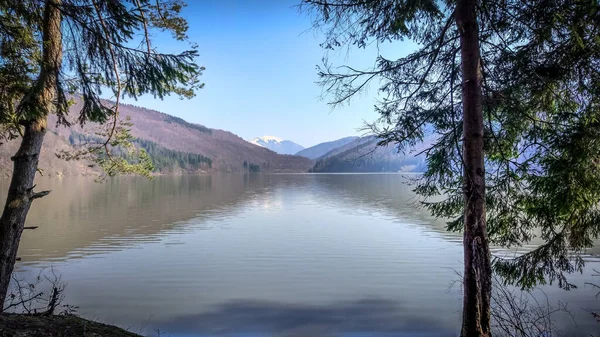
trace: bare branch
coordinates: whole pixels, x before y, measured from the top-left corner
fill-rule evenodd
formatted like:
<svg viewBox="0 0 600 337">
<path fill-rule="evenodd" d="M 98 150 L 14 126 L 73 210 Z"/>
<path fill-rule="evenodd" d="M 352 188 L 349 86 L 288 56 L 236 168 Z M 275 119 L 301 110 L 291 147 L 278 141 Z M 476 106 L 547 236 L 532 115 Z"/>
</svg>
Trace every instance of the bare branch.
<svg viewBox="0 0 600 337">
<path fill-rule="evenodd" d="M 32 199 L 32 200 L 41 198 L 46 196 L 52 192 L 49 190 L 45 190 L 47 191 L 36 192 L 38 193 L 33 193 L 30 198 Z"/>
</svg>

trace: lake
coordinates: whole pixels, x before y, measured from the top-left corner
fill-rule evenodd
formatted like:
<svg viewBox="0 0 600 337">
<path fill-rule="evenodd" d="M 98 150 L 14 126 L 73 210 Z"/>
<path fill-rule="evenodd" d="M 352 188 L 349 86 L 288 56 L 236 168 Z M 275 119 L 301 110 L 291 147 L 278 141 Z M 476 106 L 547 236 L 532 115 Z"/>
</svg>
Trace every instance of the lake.
<svg viewBox="0 0 600 337">
<path fill-rule="evenodd" d="M 150 181 L 140 177 L 118 177 L 99 184 L 88 178 L 40 179 L 38 189 L 52 189 L 50 196 L 34 202 L 26 224 L 40 228 L 24 231 L 16 271 L 19 277 L 33 277 L 52 267 L 67 283 L 64 303 L 78 306 L 82 316 L 156 336 L 154 329 L 175 336 L 458 336 L 461 315 L 461 291 L 455 271 L 462 270 L 462 235 L 444 232 L 444 222 L 413 206 L 415 199 L 405 176 L 394 174 L 264 174 L 222 175 L 162 176 Z M 596 323 L 589 312 L 600 307 L 595 290 L 584 282 L 595 282 L 593 268 L 599 269 L 595 249 L 589 253 L 586 271 L 569 279 L 580 288 L 567 292 L 552 286 L 542 287 L 552 304 L 567 303 L 577 322 L 562 316 L 555 319 L 558 326 L 575 336 L 600 331 L 600 323 Z M 8 179 L 1 182 L 3 199 L 8 187 Z"/>
</svg>

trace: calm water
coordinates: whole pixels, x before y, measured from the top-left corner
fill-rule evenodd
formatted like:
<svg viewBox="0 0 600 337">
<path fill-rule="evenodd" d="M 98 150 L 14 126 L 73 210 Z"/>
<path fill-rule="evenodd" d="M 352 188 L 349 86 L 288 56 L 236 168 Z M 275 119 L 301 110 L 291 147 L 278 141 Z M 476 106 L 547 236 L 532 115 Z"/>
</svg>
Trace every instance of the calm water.
<svg viewBox="0 0 600 337">
<path fill-rule="evenodd" d="M 461 270 L 462 249 L 460 236 L 444 232 L 443 223 L 412 207 L 413 197 L 404 177 L 399 175 L 256 175 L 159 177 L 152 181 L 131 177 L 116 178 L 100 185 L 89 179 L 64 179 L 42 180 L 37 185 L 54 190 L 51 195 L 35 203 L 26 224 L 41 227 L 24 233 L 19 254 L 22 259 L 16 270 L 23 277 L 37 275 L 41 269 L 52 266 L 68 283 L 65 302 L 80 307 L 79 313 L 86 317 L 148 333 L 157 328 L 174 336 L 456 336 L 460 325 L 461 289 L 451 284 L 458 279 L 454 270 Z M 594 280 L 592 269 L 598 265 L 592 261 L 583 275 L 575 275 L 570 279 L 581 288 L 570 293 L 551 287 L 544 288 L 552 304 L 567 302 L 578 322 L 556 318 L 565 331 L 596 332 L 600 329 L 587 311 L 600 307 L 594 291 L 585 282 Z M 6 179 L 1 187 L 4 194 L 8 184 Z"/>
</svg>

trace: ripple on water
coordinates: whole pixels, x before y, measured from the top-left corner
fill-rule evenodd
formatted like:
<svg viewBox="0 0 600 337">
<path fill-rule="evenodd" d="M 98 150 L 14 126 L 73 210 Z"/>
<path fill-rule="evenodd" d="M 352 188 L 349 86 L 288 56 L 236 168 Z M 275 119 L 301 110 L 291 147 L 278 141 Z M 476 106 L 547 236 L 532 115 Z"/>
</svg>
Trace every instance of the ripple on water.
<svg viewBox="0 0 600 337">
<path fill-rule="evenodd" d="M 43 199 L 31 211 L 27 224 L 41 226 L 38 230 L 25 233 L 19 254 L 23 259 L 17 270 L 24 275 L 37 273 L 43 267 L 55 266 L 68 282 L 66 302 L 81 307 L 84 315 L 124 326 L 140 326 L 145 323 L 177 335 L 228 335 L 393 336 L 409 332 L 410 336 L 456 335 L 460 318 L 460 289 L 452 285 L 457 279 L 456 270 L 462 270 L 462 235 L 444 231 L 445 223 L 412 206 L 413 198 L 401 175 L 232 175 L 204 177 L 158 177 L 152 181 L 130 179 L 99 185 L 84 181 L 47 182 L 58 198 Z M 589 292 L 561 292 L 548 288 L 551 299 L 568 301 L 582 309 L 594 305 Z M 574 280 L 580 284 L 591 279 L 583 276 Z M 598 262 L 595 254 L 585 258 L 592 263 Z M 494 255 L 507 252 L 494 248 Z M 72 196 L 71 189 L 81 192 Z"/>
</svg>

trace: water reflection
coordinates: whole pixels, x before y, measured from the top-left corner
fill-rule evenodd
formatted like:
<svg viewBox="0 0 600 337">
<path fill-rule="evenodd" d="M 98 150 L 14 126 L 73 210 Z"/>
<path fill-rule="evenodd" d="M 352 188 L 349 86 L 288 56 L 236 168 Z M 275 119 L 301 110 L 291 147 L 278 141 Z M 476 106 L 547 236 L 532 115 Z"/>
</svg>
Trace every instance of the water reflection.
<svg viewBox="0 0 600 337">
<path fill-rule="evenodd" d="M 266 191 L 264 175 L 206 175 L 204 176 L 158 177 L 152 181 L 138 177 L 124 177 L 111 179 L 101 184 L 87 178 L 63 179 L 41 179 L 37 183 L 40 189 L 51 189 L 52 193 L 34 204 L 27 218 L 27 226 L 40 226 L 34 231 L 25 231 L 20 247 L 19 255 L 25 264 L 42 260 L 58 261 L 121 248 L 128 245 L 145 241 L 155 241 L 161 231 L 182 229 L 182 223 L 192 218 L 217 217 L 221 214 L 235 212 L 239 203 L 246 203 Z M 3 200 L 9 183 L 4 179 L 0 196 Z"/>
<path fill-rule="evenodd" d="M 335 207 L 346 204 L 355 204 L 349 209 L 363 209 L 367 207 L 377 211 L 387 211 L 391 219 L 416 221 L 421 225 L 432 226 L 436 231 L 447 234 L 443 229 L 443 221 L 436 220 L 420 210 L 410 206 L 414 202 L 414 198 L 405 184 L 405 180 L 396 175 L 373 175 L 367 180 L 364 175 L 222 175 L 159 177 L 151 181 L 138 177 L 125 177 L 115 178 L 99 184 L 88 178 L 56 179 L 40 179 L 37 183 L 40 189 L 52 189 L 51 196 L 35 202 L 27 219 L 27 226 L 40 226 L 34 231 L 25 231 L 19 254 L 25 264 L 42 260 L 57 261 L 120 248 L 136 242 L 156 240 L 161 231 L 172 230 L 186 230 L 182 224 L 194 217 L 198 223 L 204 218 L 213 218 L 239 211 L 241 206 L 257 200 L 260 195 L 267 195 L 260 207 L 266 208 L 273 207 L 277 201 L 267 196 L 277 194 L 284 198 L 290 193 L 305 192 L 324 206 Z M 9 180 L 2 180 L 0 184 L 0 198 L 4 200 Z M 451 239 L 461 239 L 455 235 L 447 235 Z"/>
<path fill-rule="evenodd" d="M 19 253 L 23 260 L 18 266 L 19 273 L 37 275 L 38 269 L 53 265 L 68 283 L 66 302 L 80 307 L 81 315 L 136 329 L 145 324 L 178 334 L 231 335 L 247 334 L 285 336 L 353 336 L 454 335 L 460 322 L 461 289 L 448 287 L 457 279 L 454 270 L 462 269 L 462 248 L 460 235 L 445 232 L 443 221 L 437 221 L 421 210 L 411 207 L 415 200 L 403 176 L 386 174 L 364 175 L 251 175 L 161 176 L 152 181 L 131 177 L 117 178 L 100 185 L 88 179 L 51 179 L 38 182 L 41 188 L 53 189 L 51 196 L 35 203 L 26 224 L 40 226 L 38 230 L 25 232 Z M 557 300 L 569 301 L 580 311 L 593 309 L 596 302 L 590 292 L 563 292 L 550 287 L 547 292 L 554 304 Z M 573 281 L 581 286 L 590 279 L 588 275 L 574 277 Z"/>
<path fill-rule="evenodd" d="M 462 240 L 462 235 L 455 233 L 450 233 L 445 230 L 445 220 L 433 217 L 419 204 L 419 199 L 412 191 L 414 179 L 418 176 L 407 174 L 326 174 L 322 175 L 314 175 L 315 188 L 322 188 L 326 190 L 323 195 L 330 196 L 335 194 L 336 198 L 331 201 L 338 205 L 351 203 L 358 208 L 369 208 L 380 211 L 388 212 L 390 219 L 403 222 L 411 222 L 442 235 L 453 241 Z"/>
</svg>

